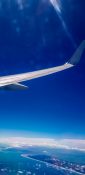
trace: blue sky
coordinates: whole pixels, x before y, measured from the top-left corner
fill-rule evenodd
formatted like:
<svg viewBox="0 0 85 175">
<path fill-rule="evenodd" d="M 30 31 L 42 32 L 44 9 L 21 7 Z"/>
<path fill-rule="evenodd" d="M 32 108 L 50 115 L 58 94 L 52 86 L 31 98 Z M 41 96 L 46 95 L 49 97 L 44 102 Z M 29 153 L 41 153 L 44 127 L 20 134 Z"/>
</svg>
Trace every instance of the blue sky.
<svg viewBox="0 0 85 175">
<path fill-rule="evenodd" d="M 61 14 L 56 13 L 56 12 L 52 5 L 49 1 L 45 2 L 38 0 L 39 1 L 34 0 L 27 1 L 23 4 L 17 4 L 17 1 L 13 0 L 12 2 L 8 3 L 8 1 L 1 1 L 0 14 L 0 75 L 6 75 L 25 72 L 30 71 L 51 67 L 62 64 L 70 59 L 75 50 L 81 42 L 85 37 L 85 4 L 84 0 L 80 1 L 81 0 L 67 0 L 61 1 Z M 7 130 L 9 134 L 15 133 L 41 135 L 45 136 L 58 137 L 66 137 L 85 138 L 85 73 L 85 53 L 84 53 L 80 62 L 77 66 L 72 69 L 52 75 L 45 77 L 33 80 L 25 83 L 29 88 L 25 91 L 8 91 L 0 90 L 0 128 L 1 134 L 7 132 Z M 65 27 L 63 24 L 64 21 Z M 59 14 L 61 17 L 60 19 Z"/>
</svg>

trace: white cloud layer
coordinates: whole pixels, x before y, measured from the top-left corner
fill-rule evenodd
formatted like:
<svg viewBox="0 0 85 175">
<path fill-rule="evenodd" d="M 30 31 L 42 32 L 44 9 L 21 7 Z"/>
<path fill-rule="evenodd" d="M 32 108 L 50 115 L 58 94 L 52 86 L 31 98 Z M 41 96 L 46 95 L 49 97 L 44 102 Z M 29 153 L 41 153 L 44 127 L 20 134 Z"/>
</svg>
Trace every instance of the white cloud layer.
<svg viewBox="0 0 85 175">
<path fill-rule="evenodd" d="M 49 147 L 62 148 L 66 149 L 73 150 L 85 151 L 85 140 L 71 139 L 64 139 L 58 140 L 46 138 L 32 138 L 16 137 L 10 137 L 6 138 L 0 138 L 0 143 L 6 144 L 12 147 L 16 147 L 31 146 L 44 146 Z"/>
</svg>

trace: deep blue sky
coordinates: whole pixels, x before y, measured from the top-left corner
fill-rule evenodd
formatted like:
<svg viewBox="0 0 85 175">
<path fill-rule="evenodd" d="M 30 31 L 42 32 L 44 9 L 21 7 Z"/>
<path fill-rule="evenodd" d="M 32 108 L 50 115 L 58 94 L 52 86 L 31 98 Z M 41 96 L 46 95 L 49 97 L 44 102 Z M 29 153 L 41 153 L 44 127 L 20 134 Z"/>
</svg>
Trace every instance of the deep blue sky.
<svg viewBox="0 0 85 175">
<path fill-rule="evenodd" d="M 45 1 L 41 0 L 24 0 L 22 5 L 16 3 L 20 1 L 14 0 L 10 1 L 6 0 L 1 0 L 0 3 L 0 75 L 6 75 L 19 73 L 37 70 L 63 64 L 65 62 L 71 57 L 75 50 L 81 42 L 85 37 L 85 0 L 67 0 L 61 1 L 61 11 L 62 21 L 60 20 L 58 15 L 50 3 L 49 0 Z M 29 86 L 29 89 L 25 91 L 0 91 L 0 128 L 1 134 L 8 131 L 11 136 L 14 131 L 16 133 L 31 133 L 37 136 L 39 135 L 43 136 L 60 137 L 66 137 L 85 138 L 85 53 L 84 53 L 80 62 L 77 66 L 72 69 L 52 75 L 27 82 L 25 84 Z M 62 24 L 63 20 L 66 25 L 67 33 Z M 31 134 L 27 135 L 31 137 Z"/>
</svg>

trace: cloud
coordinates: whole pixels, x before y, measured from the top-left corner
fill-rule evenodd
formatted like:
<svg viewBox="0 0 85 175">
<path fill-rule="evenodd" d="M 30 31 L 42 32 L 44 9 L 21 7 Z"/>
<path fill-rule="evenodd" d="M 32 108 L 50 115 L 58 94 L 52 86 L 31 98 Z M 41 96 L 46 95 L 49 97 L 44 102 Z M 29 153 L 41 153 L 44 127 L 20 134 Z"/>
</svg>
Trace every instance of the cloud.
<svg viewBox="0 0 85 175">
<path fill-rule="evenodd" d="M 31 146 L 39 146 L 50 147 L 65 149 L 72 150 L 85 151 L 85 140 L 69 139 L 64 139 L 58 140 L 46 138 L 32 138 L 16 137 L 9 137 L 7 138 L 2 138 L 0 139 L 0 143 L 4 143 L 7 144 L 12 147 L 16 147 Z"/>
</svg>

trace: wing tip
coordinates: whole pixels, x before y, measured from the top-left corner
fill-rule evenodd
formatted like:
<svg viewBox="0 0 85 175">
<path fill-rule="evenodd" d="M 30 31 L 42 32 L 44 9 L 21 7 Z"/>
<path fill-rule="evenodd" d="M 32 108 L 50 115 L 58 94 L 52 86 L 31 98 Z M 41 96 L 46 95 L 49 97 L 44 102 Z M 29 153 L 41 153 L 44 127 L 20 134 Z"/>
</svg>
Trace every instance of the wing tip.
<svg viewBox="0 0 85 175">
<path fill-rule="evenodd" d="M 85 48 L 85 40 L 83 40 L 80 45 L 75 52 L 71 58 L 68 62 L 70 64 L 74 65 L 78 64 L 81 58 Z"/>
</svg>

